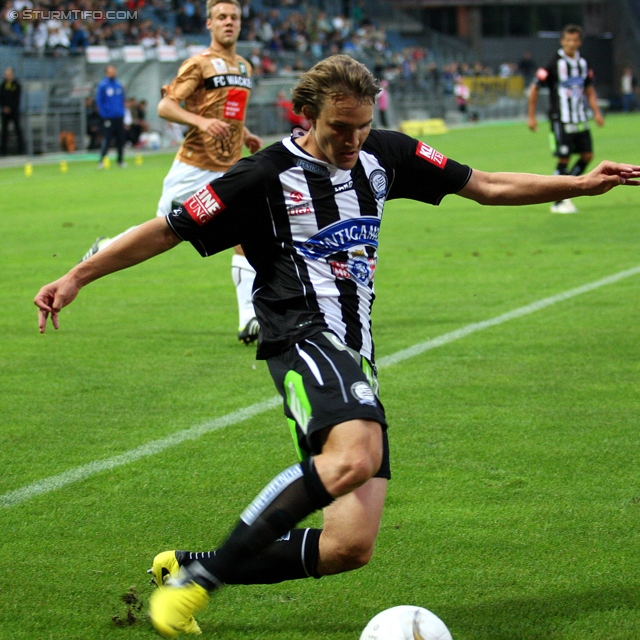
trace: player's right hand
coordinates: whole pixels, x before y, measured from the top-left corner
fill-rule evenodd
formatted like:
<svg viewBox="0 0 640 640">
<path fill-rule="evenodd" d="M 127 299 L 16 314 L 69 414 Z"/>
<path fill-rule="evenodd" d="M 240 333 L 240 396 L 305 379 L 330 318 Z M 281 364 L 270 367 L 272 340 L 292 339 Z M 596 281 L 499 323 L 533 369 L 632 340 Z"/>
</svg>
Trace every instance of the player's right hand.
<svg viewBox="0 0 640 640">
<path fill-rule="evenodd" d="M 61 309 L 71 303 L 75 298 L 79 292 L 79 288 L 75 281 L 67 276 L 42 287 L 34 299 L 34 304 L 39 308 L 38 321 L 39 329 L 40 333 L 44 333 L 46 328 L 47 320 L 50 314 L 52 323 L 55 329 L 59 329 L 59 325 L 58 316 Z"/>
<path fill-rule="evenodd" d="M 202 132 L 214 137 L 225 139 L 231 134 L 231 128 L 229 123 L 215 118 L 202 118 L 199 125 L 199 128 Z"/>
<path fill-rule="evenodd" d="M 529 117 L 528 120 L 528 126 L 531 131 L 536 132 L 537 130 L 537 121 L 535 117 Z"/>
</svg>

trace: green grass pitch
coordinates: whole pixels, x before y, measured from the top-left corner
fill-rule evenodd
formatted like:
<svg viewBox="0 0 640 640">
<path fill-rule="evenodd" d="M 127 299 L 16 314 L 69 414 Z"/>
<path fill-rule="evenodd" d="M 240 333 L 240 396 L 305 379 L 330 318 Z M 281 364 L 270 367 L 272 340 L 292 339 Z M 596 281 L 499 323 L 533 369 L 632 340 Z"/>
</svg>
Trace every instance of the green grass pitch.
<svg viewBox="0 0 640 640">
<path fill-rule="evenodd" d="M 375 556 L 369 566 L 351 574 L 264 587 L 228 587 L 199 616 L 205 637 L 223 640 L 356 640 L 370 616 L 397 604 L 419 604 L 445 620 L 457 640 L 637 640 L 640 636 L 640 322 L 640 274 L 436 348 L 381 371 L 381 390 L 390 423 L 393 478 Z M 61 331 L 38 335 L 33 297 L 40 286 L 67 272 L 98 235 L 112 235 L 153 216 L 171 155 L 156 155 L 124 170 L 96 171 L 95 162 L 72 162 L 64 175 L 57 165 L 36 165 L 30 178 L 21 168 L 0 170 L 0 377 L 0 495 L 204 423 L 276 395 L 264 363 L 236 341 L 236 307 L 228 253 L 203 260 L 186 244 L 145 264 L 92 284 L 61 315 Z M 280 408 L 13 505 L 0 505 L 0 640 L 142 639 L 155 637 L 147 618 L 122 600 L 132 587 L 146 606 L 151 589 L 145 572 L 156 552 L 172 548 L 209 549 L 219 544 L 243 507 L 271 477 L 295 459 Z M 451 195 L 437 208 L 402 201 L 388 204 L 382 231 L 374 325 L 378 359 L 446 333 L 640 265 L 640 189 L 620 188 L 602 197 L 577 199 L 580 215 L 550 215 L 547 205 L 490 209 Z M 479 169 L 549 173 L 553 167 L 544 130 L 533 136 L 523 123 L 460 129 L 427 141 L 444 153 Z M 612 117 L 594 134 L 596 157 L 639 163 L 640 117 Z M 113 617 L 126 622 L 130 607 L 132 625 L 116 626 Z"/>
</svg>

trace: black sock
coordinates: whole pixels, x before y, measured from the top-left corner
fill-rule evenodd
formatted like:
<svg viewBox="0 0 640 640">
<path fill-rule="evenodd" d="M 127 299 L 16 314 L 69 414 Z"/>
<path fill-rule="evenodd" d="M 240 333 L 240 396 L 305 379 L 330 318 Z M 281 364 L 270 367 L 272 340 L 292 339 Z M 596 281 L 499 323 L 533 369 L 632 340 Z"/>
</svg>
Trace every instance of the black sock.
<svg viewBox="0 0 640 640">
<path fill-rule="evenodd" d="M 237 583 L 241 567 L 254 559 L 273 542 L 293 529 L 296 524 L 315 511 L 323 508 L 333 502 L 333 497 L 328 493 L 315 469 L 312 457 L 284 471 L 271 482 L 242 513 L 240 521 L 222 546 L 212 556 L 201 558 L 191 564 L 188 570 L 191 579 L 210 591 L 223 583 Z"/>
<path fill-rule="evenodd" d="M 568 163 L 566 163 L 558 162 L 554 175 L 567 175 L 568 167 Z M 558 203 L 563 201 L 556 201 L 555 204 L 560 204 Z"/>
<path fill-rule="evenodd" d="M 256 556 L 240 564 L 226 584 L 272 584 L 284 581 L 301 579 L 309 577 L 320 578 L 317 568 L 319 553 L 319 541 L 322 529 L 294 529 L 270 545 Z M 179 565 L 187 567 L 194 561 L 212 557 L 216 552 L 198 552 L 176 551 L 176 555 Z"/>
<path fill-rule="evenodd" d="M 577 176 L 581 175 L 589 163 L 579 159 L 575 163 L 570 172 L 570 175 Z"/>
<path fill-rule="evenodd" d="M 558 162 L 556 169 L 554 173 L 556 175 L 567 175 L 568 171 L 568 163 L 566 163 Z"/>
</svg>

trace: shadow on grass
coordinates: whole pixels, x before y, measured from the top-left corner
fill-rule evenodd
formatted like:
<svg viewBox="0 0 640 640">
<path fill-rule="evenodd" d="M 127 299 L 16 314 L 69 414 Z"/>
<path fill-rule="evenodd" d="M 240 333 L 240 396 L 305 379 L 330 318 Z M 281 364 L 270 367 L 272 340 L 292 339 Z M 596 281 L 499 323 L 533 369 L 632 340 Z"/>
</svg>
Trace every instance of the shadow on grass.
<svg viewBox="0 0 640 640">
<path fill-rule="evenodd" d="M 583 637 L 585 632 L 590 637 L 606 639 L 624 637 L 615 633 L 615 628 L 603 629 L 601 619 L 594 623 L 596 627 L 590 630 L 580 625 L 581 620 L 606 612 L 616 612 L 620 614 L 637 608 L 640 601 L 640 584 L 625 588 L 614 588 L 576 592 L 560 592 L 543 597 L 487 602 L 473 606 L 459 607 L 442 605 L 438 607 L 438 614 L 448 625 L 456 640 L 551 640 L 555 638 Z M 221 639 L 247 637 L 262 638 L 279 637 L 324 639 L 337 637 L 358 638 L 362 630 L 358 625 L 332 620 L 330 616 L 319 616 L 315 618 L 307 618 L 296 623 L 286 616 L 280 625 L 271 621 L 263 626 L 254 621 L 248 626 L 245 620 L 235 623 L 215 622 L 202 624 L 203 629 Z M 640 638 L 640 627 L 635 635 L 629 632 L 628 638 Z M 572 631 L 574 621 L 578 624 Z"/>
<path fill-rule="evenodd" d="M 578 592 L 559 592 L 542 597 L 488 602 L 468 607 L 443 606 L 438 609 L 438 615 L 445 620 L 456 638 L 468 640 L 548 640 L 559 637 L 567 637 L 568 629 L 574 622 L 606 612 L 623 612 L 629 610 L 637 610 L 640 603 L 640 584 L 622 588 L 604 588 Z M 600 626 L 600 621 L 590 637 L 619 637 L 614 633 L 610 636 Z M 637 635 L 628 637 L 640 638 L 640 628 L 637 628 Z"/>
</svg>

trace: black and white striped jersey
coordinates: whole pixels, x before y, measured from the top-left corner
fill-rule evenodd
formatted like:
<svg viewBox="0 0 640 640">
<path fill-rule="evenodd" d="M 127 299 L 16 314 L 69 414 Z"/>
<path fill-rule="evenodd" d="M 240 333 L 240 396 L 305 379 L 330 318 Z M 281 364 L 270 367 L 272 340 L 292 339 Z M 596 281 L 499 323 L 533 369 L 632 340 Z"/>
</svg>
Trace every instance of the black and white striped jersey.
<svg viewBox="0 0 640 640">
<path fill-rule="evenodd" d="M 206 256 L 241 243 L 247 257 L 256 270 L 253 299 L 261 330 L 257 358 L 269 358 L 319 330 L 332 330 L 350 347 L 373 362 L 374 349 L 371 332 L 371 317 L 380 225 L 385 201 L 397 198 L 408 198 L 436 205 L 448 194 L 458 192 L 470 178 L 472 169 L 447 158 L 428 145 L 397 132 L 371 131 L 352 170 L 343 170 L 309 155 L 297 145 L 293 138 L 287 138 L 250 157 L 241 160 L 224 175 L 203 188 L 168 216 L 167 222 L 179 238 L 191 242 L 201 255 Z"/>
<path fill-rule="evenodd" d="M 537 70 L 535 82 L 540 86 L 548 87 L 550 92 L 549 116 L 551 120 L 558 120 L 565 124 L 576 124 L 588 122 L 584 92 L 586 88 L 593 84 L 593 72 L 586 60 L 577 52 L 575 58 L 568 57 L 560 48 L 557 53 L 546 67 L 542 67 Z"/>
</svg>

